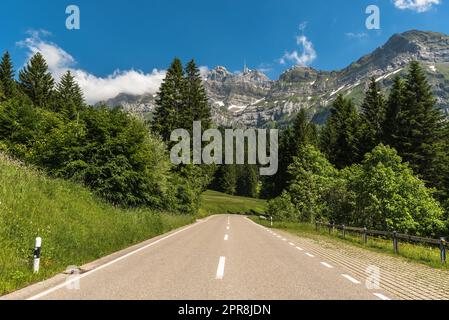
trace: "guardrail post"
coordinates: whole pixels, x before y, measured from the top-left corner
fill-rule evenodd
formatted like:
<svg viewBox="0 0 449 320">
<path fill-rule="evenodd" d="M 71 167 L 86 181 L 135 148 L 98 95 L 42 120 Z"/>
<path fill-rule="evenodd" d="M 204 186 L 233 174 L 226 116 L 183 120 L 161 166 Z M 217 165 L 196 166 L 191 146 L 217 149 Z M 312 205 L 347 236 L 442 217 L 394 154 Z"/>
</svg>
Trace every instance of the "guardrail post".
<svg viewBox="0 0 449 320">
<path fill-rule="evenodd" d="M 38 273 L 39 272 L 40 264 L 40 257 L 41 251 L 42 239 L 39 237 L 38 236 L 35 240 L 35 247 L 33 257 L 34 258 L 33 265 L 33 271 L 34 273 Z"/>
<path fill-rule="evenodd" d="M 393 245 L 395 254 L 398 254 L 399 253 L 398 242 L 397 233 L 395 230 L 393 233 Z"/>
<path fill-rule="evenodd" d="M 367 229 L 368 228 L 364 227 L 363 236 L 363 240 L 366 245 L 367 243 L 367 237 L 368 237 L 367 233 Z"/>
<path fill-rule="evenodd" d="M 440 249 L 441 261 L 444 265 L 446 262 L 446 242 L 445 238 L 441 238 L 440 241 Z"/>
<path fill-rule="evenodd" d="M 330 222 L 328 225 L 329 233 L 330 236 L 331 234 L 332 225 Z"/>
<path fill-rule="evenodd" d="M 343 223 L 342 228 L 343 237 L 344 239 L 346 235 L 346 231 L 345 226 Z"/>
</svg>

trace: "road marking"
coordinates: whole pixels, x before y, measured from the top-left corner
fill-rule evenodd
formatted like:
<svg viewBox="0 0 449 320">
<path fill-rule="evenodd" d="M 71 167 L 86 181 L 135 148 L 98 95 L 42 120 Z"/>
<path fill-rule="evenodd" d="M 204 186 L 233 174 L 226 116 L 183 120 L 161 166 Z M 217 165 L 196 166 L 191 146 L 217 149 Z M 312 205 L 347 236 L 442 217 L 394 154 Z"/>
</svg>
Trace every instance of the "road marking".
<svg viewBox="0 0 449 320">
<path fill-rule="evenodd" d="M 286 238 L 282 238 L 282 241 L 287 241 L 287 239 Z"/>
<path fill-rule="evenodd" d="M 330 269 L 331 269 L 335 268 L 331 265 L 325 262 L 321 262 L 322 265 Z"/>
<path fill-rule="evenodd" d="M 291 242 L 289 242 L 289 245 L 294 246 L 295 246 L 295 244 Z"/>
<path fill-rule="evenodd" d="M 224 274 L 225 264 L 226 258 L 224 257 L 220 257 L 217 269 L 216 278 L 218 280 L 222 280 L 224 278 Z"/>
<path fill-rule="evenodd" d="M 272 234 L 275 236 L 277 236 L 277 234 L 275 233 Z"/>
<path fill-rule="evenodd" d="M 303 251 L 305 250 L 299 247 L 296 247 L 296 249 L 298 249 L 299 251 Z"/>
<path fill-rule="evenodd" d="M 281 239 L 282 237 L 279 235 L 277 235 L 277 238 Z"/>
<path fill-rule="evenodd" d="M 306 255 L 312 258 L 316 257 L 315 256 L 309 253 L 306 253 Z"/>
<path fill-rule="evenodd" d="M 229 226 L 230 222 L 230 217 L 228 217 L 228 221 L 227 223 Z"/>
<path fill-rule="evenodd" d="M 227 226 L 227 230 L 230 230 L 230 228 L 231 227 Z"/>
<path fill-rule="evenodd" d="M 382 294 L 378 293 L 374 293 L 375 296 L 382 300 L 391 300 L 391 299 Z"/>
<path fill-rule="evenodd" d="M 229 237 L 227 234 L 226 234 L 224 238 L 224 241 L 228 241 Z"/>
<path fill-rule="evenodd" d="M 346 274 L 342 274 L 342 276 L 350 281 L 355 284 L 360 284 L 361 282 Z"/>
<path fill-rule="evenodd" d="M 36 300 L 48 295 L 62 288 L 69 286 L 74 282 L 77 281 L 94 273 L 110 266 L 116 263 L 147 249 L 163 241 L 173 237 L 192 228 L 202 224 L 208 221 L 212 216 L 195 224 L 191 225 L 176 232 L 170 234 L 162 238 L 147 245 L 120 257 L 98 267 L 79 276 L 69 280 L 68 279 L 62 283 L 54 287 L 40 293 L 25 300 Z"/>
</svg>

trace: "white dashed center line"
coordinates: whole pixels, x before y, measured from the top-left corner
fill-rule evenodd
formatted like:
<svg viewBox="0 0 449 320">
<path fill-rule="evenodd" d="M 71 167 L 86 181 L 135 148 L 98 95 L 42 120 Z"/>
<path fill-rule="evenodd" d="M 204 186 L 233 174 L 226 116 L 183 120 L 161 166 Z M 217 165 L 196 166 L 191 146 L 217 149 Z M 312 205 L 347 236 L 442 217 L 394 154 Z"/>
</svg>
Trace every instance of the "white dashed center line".
<svg viewBox="0 0 449 320">
<path fill-rule="evenodd" d="M 374 293 L 375 296 L 382 300 L 391 300 L 391 299 L 382 294 L 378 293 Z"/>
<path fill-rule="evenodd" d="M 316 257 L 315 256 L 309 253 L 306 253 L 306 255 L 312 258 Z"/>
<path fill-rule="evenodd" d="M 346 274 L 342 274 L 342 276 L 350 281 L 355 284 L 360 284 L 361 282 Z"/>
<path fill-rule="evenodd" d="M 322 265 L 330 269 L 331 269 L 335 268 L 331 265 L 325 262 L 321 262 Z"/>
<path fill-rule="evenodd" d="M 295 244 L 291 242 L 289 242 L 289 245 L 294 246 L 295 246 Z"/>
<path fill-rule="evenodd" d="M 220 257 L 217 269 L 216 278 L 218 280 L 222 280 L 224 277 L 225 264 L 226 258 L 224 257 Z"/>
<path fill-rule="evenodd" d="M 298 249 L 299 251 L 303 251 L 305 250 L 299 247 L 296 247 L 296 249 Z"/>
<path fill-rule="evenodd" d="M 230 230 L 230 228 L 231 227 L 227 226 L 227 230 Z"/>
<path fill-rule="evenodd" d="M 224 241 L 228 241 L 229 237 L 227 234 L 226 234 L 224 238 Z"/>
</svg>

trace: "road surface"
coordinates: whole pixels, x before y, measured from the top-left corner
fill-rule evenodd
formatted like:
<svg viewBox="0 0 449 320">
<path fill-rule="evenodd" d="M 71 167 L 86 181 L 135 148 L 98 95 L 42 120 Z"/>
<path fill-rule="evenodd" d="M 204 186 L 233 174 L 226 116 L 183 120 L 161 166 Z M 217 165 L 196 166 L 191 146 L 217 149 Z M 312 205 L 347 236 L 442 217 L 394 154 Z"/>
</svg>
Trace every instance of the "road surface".
<svg viewBox="0 0 449 320">
<path fill-rule="evenodd" d="M 166 299 L 173 300 L 276 300 L 280 299 L 291 300 L 333 299 L 342 300 L 380 300 L 395 299 L 390 294 L 380 290 L 369 290 L 365 284 L 366 279 L 354 276 L 349 271 L 307 251 L 296 244 L 273 231 L 256 224 L 245 217 L 221 215 L 211 217 L 195 224 L 158 238 L 135 250 L 107 262 L 77 277 L 68 277 L 69 282 L 58 284 L 27 297 L 34 300 L 41 299 L 76 299 L 87 300 L 94 299 L 105 300 L 112 299 L 127 300 L 131 299 L 146 300 Z"/>
</svg>

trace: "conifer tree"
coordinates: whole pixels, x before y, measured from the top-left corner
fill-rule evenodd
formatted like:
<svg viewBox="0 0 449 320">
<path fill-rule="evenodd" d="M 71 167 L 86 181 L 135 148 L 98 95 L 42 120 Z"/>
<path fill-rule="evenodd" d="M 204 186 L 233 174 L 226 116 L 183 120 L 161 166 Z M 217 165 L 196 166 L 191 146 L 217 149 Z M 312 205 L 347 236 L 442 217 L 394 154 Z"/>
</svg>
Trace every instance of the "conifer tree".
<svg viewBox="0 0 449 320">
<path fill-rule="evenodd" d="M 184 108 L 185 104 L 184 99 L 185 83 L 183 67 L 181 61 L 176 57 L 167 71 L 166 77 L 162 84 L 156 101 L 157 107 L 155 111 L 153 123 L 153 128 L 162 138 L 166 142 L 170 141 L 171 132 L 176 129 L 179 129 L 179 116 Z"/>
<path fill-rule="evenodd" d="M 366 153 L 370 152 L 378 145 L 382 142 L 383 135 L 382 130 L 385 117 L 385 100 L 375 79 L 376 78 L 372 78 L 363 103 L 361 107 L 361 113 L 360 117 L 361 122 L 360 135 L 358 143 L 358 147 L 359 157 L 362 158 Z"/>
<path fill-rule="evenodd" d="M 36 106 L 45 107 L 51 106 L 54 84 L 54 80 L 51 74 L 48 70 L 48 66 L 44 58 L 40 53 L 36 53 L 30 60 L 28 64 L 20 71 L 19 76 L 20 84 L 23 91 L 31 100 Z"/>
<path fill-rule="evenodd" d="M 384 121 L 382 126 L 383 140 L 384 144 L 392 147 L 397 149 L 398 141 L 399 137 L 398 136 L 400 128 L 399 117 L 401 110 L 403 110 L 405 102 L 405 87 L 404 82 L 398 75 L 394 80 L 392 88 L 386 104 L 385 116 Z"/>
<path fill-rule="evenodd" d="M 74 77 L 70 71 L 67 71 L 62 77 L 60 81 L 56 87 L 56 95 L 57 99 L 56 104 L 56 111 L 60 112 L 66 115 L 67 117 L 72 118 L 76 116 L 76 114 L 84 104 L 84 100 L 83 93 L 80 87 L 76 81 L 75 81 Z"/>
<path fill-rule="evenodd" d="M 444 122 L 442 113 L 435 106 L 436 102 L 425 74 L 418 62 L 414 61 L 410 65 L 404 88 L 404 104 L 398 115 L 398 128 L 396 148 L 405 161 L 409 162 L 416 173 L 428 182 L 435 182 L 435 174 L 433 165 L 436 159 L 437 153 L 437 147 L 443 137 Z"/>
<path fill-rule="evenodd" d="M 5 100 L 5 96 L 3 86 L 3 84 L 0 80 L 0 102 L 4 101 Z"/>
<path fill-rule="evenodd" d="M 321 138 L 321 146 L 331 163 L 340 169 L 348 166 L 358 161 L 357 141 L 360 123 L 359 117 L 356 109 L 351 100 L 346 99 L 341 95 L 339 95 L 334 102 L 331 113 L 325 126 Z"/>
<path fill-rule="evenodd" d="M 202 130 L 204 131 L 210 128 L 211 124 L 211 113 L 207 95 L 201 79 L 200 71 L 196 65 L 194 60 L 191 60 L 187 65 L 185 69 L 185 86 L 184 97 L 185 105 L 179 122 L 186 128 L 191 128 L 193 121 L 201 121 L 202 125 Z"/>
<path fill-rule="evenodd" d="M 318 135 L 316 125 L 311 122 L 305 110 L 301 109 L 294 120 L 293 125 L 282 132 L 279 143 L 279 158 L 278 171 L 274 176 L 265 178 L 264 190 L 262 192 L 264 197 L 271 198 L 279 196 L 282 192 L 287 187 L 290 180 L 290 175 L 287 168 L 292 164 L 293 160 L 298 154 L 299 150 L 306 145 L 318 145 Z"/>
<path fill-rule="evenodd" d="M 14 79 L 15 74 L 11 58 L 9 52 L 5 52 L 1 59 L 0 66 L 0 82 L 2 83 L 4 96 L 7 99 L 13 98 L 16 93 L 16 83 Z"/>
</svg>

